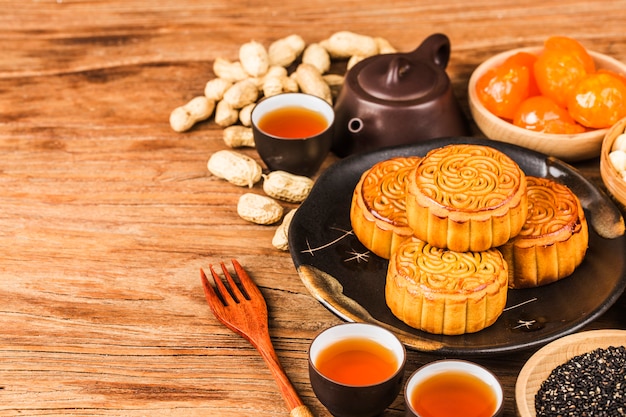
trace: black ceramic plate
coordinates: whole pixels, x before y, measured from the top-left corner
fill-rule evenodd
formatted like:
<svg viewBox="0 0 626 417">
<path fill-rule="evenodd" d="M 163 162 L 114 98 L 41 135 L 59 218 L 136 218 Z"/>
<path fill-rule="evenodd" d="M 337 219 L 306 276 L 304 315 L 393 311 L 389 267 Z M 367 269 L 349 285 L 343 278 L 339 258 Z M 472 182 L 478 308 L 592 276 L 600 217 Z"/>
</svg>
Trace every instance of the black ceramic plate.
<svg viewBox="0 0 626 417">
<path fill-rule="evenodd" d="M 626 238 L 624 234 L 624 220 L 615 205 L 591 183 L 572 167 L 556 159 L 509 144 L 474 138 L 448 138 L 427 141 L 414 145 L 386 149 L 349 157 L 331 166 L 318 179 L 310 195 L 297 211 L 289 230 L 290 252 L 299 275 L 311 294 L 330 310 L 346 321 L 359 321 L 379 324 L 394 331 L 407 346 L 417 350 L 449 354 L 481 355 L 514 351 L 535 347 L 577 330 L 601 315 L 617 300 L 626 286 Z M 477 333 L 454 336 L 434 335 L 411 328 L 396 318 L 386 306 L 384 291 L 387 261 L 369 252 L 352 233 L 349 216 L 352 193 L 362 173 L 379 161 L 395 156 L 424 155 L 430 150 L 452 143 L 477 143 L 491 146 L 505 153 L 517 162 L 527 175 L 552 178 L 566 184 L 580 199 L 588 218 L 590 233 L 589 247 L 584 261 L 570 277 L 541 288 L 510 290 L 505 311 L 493 325 Z"/>
</svg>

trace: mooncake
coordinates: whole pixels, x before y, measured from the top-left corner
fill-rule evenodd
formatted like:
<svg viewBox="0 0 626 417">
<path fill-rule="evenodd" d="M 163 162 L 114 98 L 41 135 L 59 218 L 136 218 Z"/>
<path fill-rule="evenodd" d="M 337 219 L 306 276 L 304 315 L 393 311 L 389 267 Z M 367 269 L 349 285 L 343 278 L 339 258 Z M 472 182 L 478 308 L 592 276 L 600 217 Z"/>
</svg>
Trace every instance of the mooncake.
<svg viewBox="0 0 626 417">
<path fill-rule="evenodd" d="M 413 235 L 412 229 L 408 225 L 406 215 L 406 186 L 408 178 L 421 158 L 416 156 L 396 157 L 385 160 L 379 162 L 363 173 L 354 190 L 351 204 L 350 217 L 352 227 L 355 235 L 364 246 L 380 257 L 388 259 L 392 251 L 403 241 Z"/>
<path fill-rule="evenodd" d="M 527 176 L 528 215 L 520 233 L 500 248 L 509 267 L 509 288 L 525 288 L 541 286 L 561 279 L 571 275 L 584 259 L 588 246 L 588 226 L 584 211 L 578 198 L 567 186 L 550 179 Z"/>
<path fill-rule="evenodd" d="M 457 252 L 436 247 L 416 238 L 412 238 L 403 242 L 391 256 L 386 276 L 385 291 L 386 303 L 394 315 L 409 326 L 433 334 L 455 335 L 477 332 L 493 324 L 501 314 L 506 303 L 508 287 L 508 268 L 499 250 L 491 249 L 481 252 Z"/>
<path fill-rule="evenodd" d="M 491 147 L 472 144 L 453 144 L 430 151 L 419 163 L 409 178 L 406 206 L 407 222 L 416 237 L 429 243 L 434 246 L 460 252 L 479 252 L 502 245 L 519 233 L 525 221 L 527 213 L 527 203 L 525 174 L 515 161 L 503 153 Z"/>
</svg>

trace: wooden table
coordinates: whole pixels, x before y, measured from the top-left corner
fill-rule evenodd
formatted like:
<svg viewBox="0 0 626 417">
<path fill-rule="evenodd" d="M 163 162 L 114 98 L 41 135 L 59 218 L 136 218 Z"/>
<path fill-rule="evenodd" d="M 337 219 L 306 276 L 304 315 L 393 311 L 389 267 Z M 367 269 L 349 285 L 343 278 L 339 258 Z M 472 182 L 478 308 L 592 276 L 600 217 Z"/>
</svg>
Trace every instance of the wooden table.
<svg viewBox="0 0 626 417">
<path fill-rule="evenodd" d="M 250 224 L 236 215 L 236 201 L 245 190 L 210 175 L 205 167 L 210 154 L 225 147 L 220 126 L 206 121 L 187 133 L 175 133 L 167 123 L 171 110 L 202 93 L 216 56 L 236 60 L 239 45 L 253 39 L 265 44 L 294 33 L 313 43 L 341 29 L 386 38 L 401 51 L 410 51 L 431 33 L 444 32 L 453 43 L 449 71 L 458 97 L 467 113 L 466 88 L 471 71 L 488 56 L 510 48 L 539 44 L 553 33 L 574 37 L 592 49 L 626 61 L 626 1 L 549 0 L 513 2 L 501 0 L 459 1 L 282 1 L 48 0 L 15 2 L 4 0 L 0 2 L 0 227 L 0 416 L 288 416 L 275 384 L 255 350 L 216 321 L 206 305 L 199 280 L 199 268 L 236 256 L 261 288 L 269 306 L 271 334 L 281 362 L 307 405 L 319 416 L 329 415 L 312 393 L 307 374 L 307 347 L 320 330 L 341 321 L 306 293 L 288 253 L 276 250 L 270 243 L 276 227 Z M 532 350 L 517 354 L 479 359 L 504 382 L 507 417 L 515 415 L 514 384 L 519 371 Z M 625 328 L 626 298 L 622 297 L 606 314 L 587 328 Z M 408 372 L 439 357 L 410 350 Z M 597 159 L 575 165 L 601 187 Z M 386 415 L 403 416 L 404 402 L 400 395 Z M 242 152 L 259 159 L 253 148 Z M 331 156 L 325 166 L 337 160 Z"/>
</svg>

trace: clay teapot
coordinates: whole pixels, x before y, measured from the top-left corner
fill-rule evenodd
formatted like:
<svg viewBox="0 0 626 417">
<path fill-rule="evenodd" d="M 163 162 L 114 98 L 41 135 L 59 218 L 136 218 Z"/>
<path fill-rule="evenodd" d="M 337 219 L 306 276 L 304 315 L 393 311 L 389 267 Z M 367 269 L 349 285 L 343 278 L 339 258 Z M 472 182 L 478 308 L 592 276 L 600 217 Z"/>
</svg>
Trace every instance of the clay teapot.
<svg viewBox="0 0 626 417">
<path fill-rule="evenodd" d="M 418 48 L 411 52 L 376 55 L 363 60 L 349 70 L 335 105 L 335 121 L 332 151 L 340 157 L 388 146 L 403 145 L 437 137 L 465 136 L 469 135 L 469 126 L 453 93 L 450 80 L 445 70 L 450 57 L 450 42 L 447 36 L 442 34 L 433 34 L 424 40 Z"/>
</svg>

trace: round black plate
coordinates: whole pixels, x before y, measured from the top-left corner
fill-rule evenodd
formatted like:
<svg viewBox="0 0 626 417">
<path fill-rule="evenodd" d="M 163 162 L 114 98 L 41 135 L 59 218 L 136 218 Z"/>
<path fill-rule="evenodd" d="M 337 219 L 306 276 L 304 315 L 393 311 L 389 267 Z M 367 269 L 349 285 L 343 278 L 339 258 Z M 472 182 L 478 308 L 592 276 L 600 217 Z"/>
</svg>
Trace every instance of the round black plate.
<svg viewBox="0 0 626 417">
<path fill-rule="evenodd" d="M 297 211 L 292 221 L 289 232 L 290 252 L 299 275 L 311 294 L 330 310 L 346 321 L 360 321 L 378 324 L 393 330 L 407 346 L 422 351 L 455 354 L 481 355 L 521 350 L 541 345 L 579 329 L 605 312 L 620 296 L 626 286 L 626 241 L 623 217 L 609 198 L 572 167 L 559 160 L 514 145 L 482 139 L 458 137 L 425 141 L 418 144 L 386 149 L 348 157 L 329 167 L 318 179 L 310 195 Z M 362 173 L 377 162 L 394 156 L 425 155 L 428 151 L 452 143 L 476 143 L 490 146 L 504 152 L 517 162 L 527 175 L 552 178 L 565 184 L 579 197 L 587 215 L 589 226 L 589 247 L 584 261 L 570 277 L 540 288 L 509 290 L 506 309 L 493 325 L 477 333 L 454 336 L 434 335 L 411 328 L 396 318 L 387 307 L 384 296 L 385 279 L 388 262 L 368 251 L 353 235 L 349 215 L 352 193 Z"/>
</svg>

